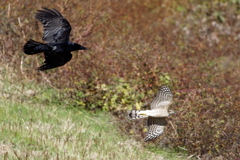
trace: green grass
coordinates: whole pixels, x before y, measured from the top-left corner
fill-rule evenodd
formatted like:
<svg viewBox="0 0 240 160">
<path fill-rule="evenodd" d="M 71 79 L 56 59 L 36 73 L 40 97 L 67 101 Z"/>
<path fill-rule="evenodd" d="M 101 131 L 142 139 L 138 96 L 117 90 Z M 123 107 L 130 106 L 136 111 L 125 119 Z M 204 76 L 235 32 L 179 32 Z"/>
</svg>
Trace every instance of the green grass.
<svg viewBox="0 0 240 160">
<path fill-rule="evenodd" d="M 146 159 L 162 159 L 162 155 L 166 156 L 169 159 L 180 159 L 176 155 L 169 152 L 160 152 L 162 153 L 151 152 L 143 147 L 140 143 L 130 139 L 118 132 L 115 122 L 110 114 L 106 112 L 100 112 L 94 113 L 84 110 L 77 109 L 71 106 L 67 99 L 65 99 L 62 93 L 46 86 L 37 85 L 29 81 L 20 82 L 16 83 L 15 78 L 7 79 L 0 76 L 0 85 L 2 92 L 0 95 L 0 120 L 1 124 L 0 141 L 0 159 L 74 159 Z"/>
</svg>

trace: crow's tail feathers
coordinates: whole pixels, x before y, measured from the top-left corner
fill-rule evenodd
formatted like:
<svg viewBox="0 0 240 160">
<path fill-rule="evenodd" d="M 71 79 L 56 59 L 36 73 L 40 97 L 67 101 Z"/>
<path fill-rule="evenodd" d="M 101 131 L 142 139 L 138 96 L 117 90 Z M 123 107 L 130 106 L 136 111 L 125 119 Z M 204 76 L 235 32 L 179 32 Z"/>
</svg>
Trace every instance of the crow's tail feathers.
<svg viewBox="0 0 240 160">
<path fill-rule="evenodd" d="M 31 39 L 30 40 L 29 39 L 25 45 L 24 44 L 23 50 L 25 54 L 31 55 L 46 51 L 49 51 L 50 49 L 50 47 L 45 44 L 38 42 L 35 41 Z"/>
</svg>

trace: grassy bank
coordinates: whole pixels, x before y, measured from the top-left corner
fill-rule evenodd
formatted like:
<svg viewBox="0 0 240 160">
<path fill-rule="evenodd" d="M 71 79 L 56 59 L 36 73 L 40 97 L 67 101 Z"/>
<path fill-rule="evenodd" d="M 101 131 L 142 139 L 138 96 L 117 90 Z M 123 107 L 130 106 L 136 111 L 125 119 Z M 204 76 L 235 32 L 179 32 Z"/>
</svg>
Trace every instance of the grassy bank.
<svg viewBox="0 0 240 160">
<path fill-rule="evenodd" d="M 102 112 L 93 113 L 85 110 L 80 110 L 72 107 L 62 93 L 52 88 L 41 85 L 37 85 L 29 81 L 16 81 L 15 77 L 4 79 L 9 75 L 3 75 L 0 80 L 1 92 L 0 97 L 0 131 L 0 159 L 65 159 L 121 159 L 163 159 L 162 155 L 166 156 L 169 159 L 179 159 L 176 154 L 172 154 L 169 152 L 161 152 L 157 154 L 149 151 L 143 147 L 138 142 L 129 139 L 119 133 L 114 120 L 110 113 Z"/>
</svg>

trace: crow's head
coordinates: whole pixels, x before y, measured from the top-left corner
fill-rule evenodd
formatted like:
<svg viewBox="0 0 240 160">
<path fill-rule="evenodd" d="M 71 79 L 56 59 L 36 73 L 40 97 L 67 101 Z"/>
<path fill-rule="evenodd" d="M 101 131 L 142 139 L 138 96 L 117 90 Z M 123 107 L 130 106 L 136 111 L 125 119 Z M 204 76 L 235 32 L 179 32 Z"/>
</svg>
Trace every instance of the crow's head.
<svg viewBox="0 0 240 160">
<path fill-rule="evenodd" d="M 71 51 L 80 50 L 86 50 L 88 49 L 84 47 L 79 44 L 75 43 L 71 46 Z"/>
</svg>

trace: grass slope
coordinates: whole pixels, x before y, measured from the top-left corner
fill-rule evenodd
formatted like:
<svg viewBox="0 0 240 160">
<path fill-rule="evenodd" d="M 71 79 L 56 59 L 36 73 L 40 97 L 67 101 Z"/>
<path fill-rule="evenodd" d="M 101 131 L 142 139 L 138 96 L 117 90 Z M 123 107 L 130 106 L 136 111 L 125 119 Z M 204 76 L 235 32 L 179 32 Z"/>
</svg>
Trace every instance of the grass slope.
<svg viewBox="0 0 240 160">
<path fill-rule="evenodd" d="M 0 159 L 84 159 L 142 159 L 164 159 L 160 155 L 148 151 L 141 146 L 137 141 L 129 140 L 118 133 L 111 119 L 111 115 L 105 112 L 91 113 L 87 111 L 77 109 L 70 107 L 67 99 L 64 99 L 62 95 L 56 90 L 33 84 L 28 82 L 14 83 L 14 78 L 10 79 L 3 79 L 3 76 L 0 80 L 0 85 L 2 92 L 0 95 L 0 120 L 1 124 L 0 141 Z M 164 153 L 169 158 L 174 156 L 171 155 L 167 155 L 169 153 Z"/>
</svg>

